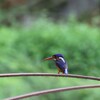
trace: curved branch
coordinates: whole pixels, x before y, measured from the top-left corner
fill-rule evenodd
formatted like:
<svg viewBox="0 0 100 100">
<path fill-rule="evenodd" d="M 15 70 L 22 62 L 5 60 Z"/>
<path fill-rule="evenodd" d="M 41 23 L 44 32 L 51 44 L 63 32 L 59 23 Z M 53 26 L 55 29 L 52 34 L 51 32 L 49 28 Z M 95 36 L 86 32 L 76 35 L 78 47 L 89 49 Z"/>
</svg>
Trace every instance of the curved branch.
<svg viewBox="0 0 100 100">
<path fill-rule="evenodd" d="M 55 89 L 45 90 L 37 92 L 30 93 L 18 96 L 5 99 L 3 100 L 15 100 L 27 98 L 34 96 L 36 96 L 50 93 L 57 92 L 67 91 L 74 90 L 84 89 L 95 88 L 100 88 L 100 84 L 96 85 L 89 85 L 79 86 L 75 86 L 63 88 L 59 88 Z"/>
<path fill-rule="evenodd" d="M 46 73 L 9 73 L 5 74 L 0 74 L 0 78 L 3 77 L 14 77 L 27 76 L 46 76 L 50 77 L 48 76 L 59 77 L 66 77 L 77 78 L 88 79 L 100 81 L 100 77 L 88 76 L 79 75 L 71 74 L 66 75 L 64 74 L 60 74 Z"/>
</svg>

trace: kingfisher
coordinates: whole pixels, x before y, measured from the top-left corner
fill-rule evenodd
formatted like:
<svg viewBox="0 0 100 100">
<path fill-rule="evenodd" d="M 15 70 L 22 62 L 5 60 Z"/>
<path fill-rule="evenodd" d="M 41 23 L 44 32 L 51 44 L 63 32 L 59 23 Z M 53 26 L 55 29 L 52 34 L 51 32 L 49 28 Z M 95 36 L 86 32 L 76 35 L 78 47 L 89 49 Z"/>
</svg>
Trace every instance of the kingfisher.
<svg viewBox="0 0 100 100">
<path fill-rule="evenodd" d="M 63 74 L 68 74 L 68 65 L 64 58 L 65 57 L 61 54 L 55 54 L 50 57 L 43 59 L 46 60 L 54 60 L 55 63 L 58 70 L 58 74 L 60 74 L 61 71 Z"/>
</svg>

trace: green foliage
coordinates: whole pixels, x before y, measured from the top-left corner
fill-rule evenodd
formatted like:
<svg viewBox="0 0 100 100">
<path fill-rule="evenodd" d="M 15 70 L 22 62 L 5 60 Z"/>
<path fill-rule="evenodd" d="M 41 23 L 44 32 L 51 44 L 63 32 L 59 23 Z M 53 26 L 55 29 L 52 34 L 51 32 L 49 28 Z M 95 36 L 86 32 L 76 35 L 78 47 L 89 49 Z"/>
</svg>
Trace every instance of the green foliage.
<svg viewBox="0 0 100 100">
<path fill-rule="evenodd" d="M 12 27 L 8 28 L 4 26 L 0 27 L 0 73 L 22 72 L 53 72 L 57 73 L 57 70 L 55 66 L 52 62 L 48 62 L 43 61 L 44 58 L 52 55 L 56 53 L 62 53 L 67 61 L 69 66 L 69 73 L 82 74 L 86 75 L 99 76 L 100 72 L 100 60 L 99 62 L 100 56 L 100 29 L 95 27 L 91 27 L 85 24 L 82 24 L 75 21 L 71 21 L 71 19 L 67 24 L 57 23 L 53 23 L 52 21 L 44 19 L 39 19 L 38 21 L 34 21 L 33 26 L 29 28 L 29 27 L 25 28 L 21 27 Z M 31 77 L 33 78 L 11 79 L 0 79 L 0 93 L 3 92 L 0 96 L 0 98 L 17 95 L 33 91 L 54 88 L 62 86 L 62 87 L 67 85 L 78 85 L 83 83 L 85 82 L 80 80 L 66 79 L 67 81 L 63 78 L 60 80 L 59 78 L 55 79 L 54 78 L 49 80 L 49 82 L 47 78 L 35 78 Z M 95 91 L 89 91 L 83 90 L 76 92 L 67 92 L 61 93 L 54 94 L 49 94 L 45 96 L 40 97 L 35 97 L 35 99 L 47 100 L 66 100 L 66 97 L 68 100 L 72 100 L 75 98 L 78 100 L 90 100 L 98 99 L 100 91 L 96 89 Z M 88 81 L 86 82 L 89 84 L 92 82 Z M 18 90 L 21 86 L 23 89 Z M 18 88 L 16 90 L 16 87 L 20 87 Z"/>
<path fill-rule="evenodd" d="M 98 71 L 100 64 L 99 60 L 100 58 L 100 41 L 99 43 L 100 36 L 99 29 L 95 27 L 91 27 L 85 24 L 81 24 L 74 21 L 71 22 L 71 21 L 67 24 L 61 25 L 63 24 L 54 24 L 54 23 L 47 20 L 43 20 L 41 19 L 39 20 L 34 22 L 33 26 L 30 28 L 18 28 L 20 27 L 15 28 L 11 28 L 1 27 L 0 30 L 0 64 L 2 67 L 1 72 L 7 71 L 3 69 L 6 69 L 4 68 L 10 69 L 9 71 L 19 72 L 20 71 L 33 71 L 33 66 L 35 67 L 34 70 L 35 72 L 45 70 L 45 71 L 50 67 L 42 67 L 49 63 L 45 62 L 43 62 L 42 59 L 56 53 L 61 53 L 64 55 L 68 62 L 69 66 L 69 70 L 71 73 L 84 74 L 96 74 L 95 72 L 97 68 L 97 72 Z"/>
</svg>

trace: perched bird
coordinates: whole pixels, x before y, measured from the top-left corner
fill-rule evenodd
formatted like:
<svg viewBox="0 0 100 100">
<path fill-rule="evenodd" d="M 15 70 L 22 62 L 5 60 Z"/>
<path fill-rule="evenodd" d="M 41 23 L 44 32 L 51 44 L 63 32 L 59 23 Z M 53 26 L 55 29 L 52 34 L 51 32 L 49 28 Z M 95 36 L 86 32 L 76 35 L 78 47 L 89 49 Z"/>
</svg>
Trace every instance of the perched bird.
<svg viewBox="0 0 100 100">
<path fill-rule="evenodd" d="M 43 59 L 46 60 L 54 60 L 55 63 L 58 69 L 58 75 L 61 71 L 63 74 L 68 74 L 68 66 L 66 61 L 65 60 L 63 55 L 61 54 L 55 54 L 50 57 Z"/>
</svg>

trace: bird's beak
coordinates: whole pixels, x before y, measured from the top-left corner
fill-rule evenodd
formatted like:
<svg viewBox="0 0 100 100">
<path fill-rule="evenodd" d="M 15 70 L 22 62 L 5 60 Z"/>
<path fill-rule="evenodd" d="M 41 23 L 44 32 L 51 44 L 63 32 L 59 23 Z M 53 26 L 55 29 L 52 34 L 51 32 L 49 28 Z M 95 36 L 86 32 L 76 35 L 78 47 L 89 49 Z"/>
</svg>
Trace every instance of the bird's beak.
<svg viewBox="0 0 100 100">
<path fill-rule="evenodd" d="M 52 60 L 54 58 L 52 57 L 48 57 L 48 58 L 43 59 L 45 60 Z"/>
</svg>

